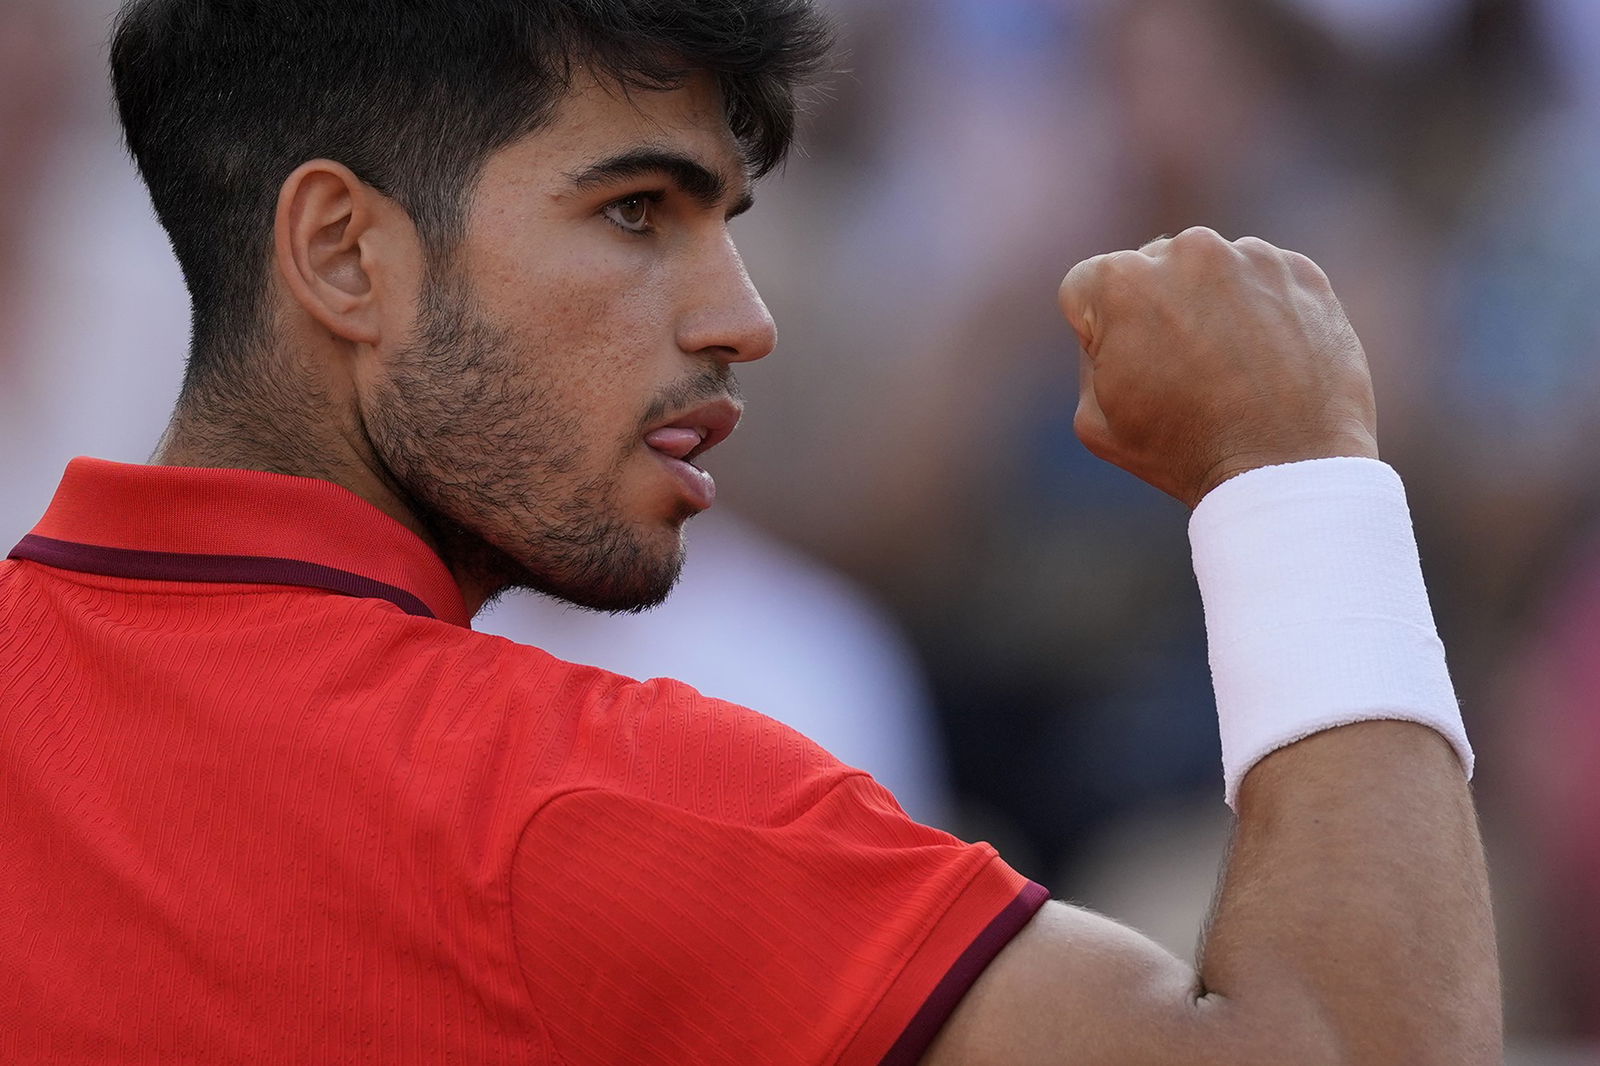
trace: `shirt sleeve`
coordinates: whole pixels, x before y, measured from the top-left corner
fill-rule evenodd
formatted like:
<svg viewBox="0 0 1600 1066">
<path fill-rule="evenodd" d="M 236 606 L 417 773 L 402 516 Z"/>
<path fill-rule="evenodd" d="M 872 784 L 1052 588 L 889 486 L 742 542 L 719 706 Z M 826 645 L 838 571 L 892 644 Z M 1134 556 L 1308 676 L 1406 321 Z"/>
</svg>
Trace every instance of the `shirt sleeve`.
<svg viewBox="0 0 1600 1066">
<path fill-rule="evenodd" d="M 1048 897 L 1044 889 L 1011 870 L 987 844 L 970 845 L 908 819 L 887 791 L 862 772 L 845 769 L 802 804 L 755 805 L 741 818 L 602 787 L 569 792 L 550 800 L 528 823 L 513 866 L 512 905 L 518 953 L 535 1004 L 567 1061 L 575 1063 L 766 1063 L 915 1064 L 971 984 Z"/>
</svg>

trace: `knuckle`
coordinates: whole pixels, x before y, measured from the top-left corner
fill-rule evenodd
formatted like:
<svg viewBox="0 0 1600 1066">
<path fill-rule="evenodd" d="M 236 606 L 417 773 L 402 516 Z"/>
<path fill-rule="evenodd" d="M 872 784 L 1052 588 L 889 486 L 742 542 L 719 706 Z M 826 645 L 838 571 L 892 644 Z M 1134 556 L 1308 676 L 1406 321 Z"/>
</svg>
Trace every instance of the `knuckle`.
<svg viewBox="0 0 1600 1066">
<path fill-rule="evenodd" d="M 1107 292 L 1112 294 L 1136 287 L 1148 268 L 1149 259 L 1137 252 L 1129 251 L 1121 251 L 1106 255 L 1102 261 L 1100 271 L 1103 286 Z"/>
<path fill-rule="evenodd" d="M 1236 248 L 1248 254 L 1266 257 L 1279 257 L 1287 254 L 1266 240 L 1252 235 L 1242 237 L 1233 242 Z"/>
<path fill-rule="evenodd" d="M 1086 296 L 1099 282 L 1103 275 L 1107 256 L 1102 254 L 1077 262 L 1065 275 L 1057 291 L 1063 301 Z"/>
<path fill-rule="evenodd" d="M 1318 264 L 1306 255 L 1293 251 L 1285 251 L 1281 253 L 1292 275 L 1301 282 L 1322 285 L 1327 285 L 1327 276 Z"/>
<path fill-rule="evenodd" d="M 1159 254 L 1172 240 L 1174 234 L 1164 233 L 1140 245 L 1139 251 L 1144 254 L 1149 255 Z"/>
<path fill-rule="evenodd" d="M 1171 240 L 1174 247 L 1211 250 L 1221 249 L 1229 244 L 1216 230 L 1204 226 L 1195 226 L 1184 230 Z"/>
<path fill-rule="evenodd" d="M 1171 251 L 1176 255 L 1192 261 L 1204 263 L 1213 263 L 1237 256 L 1238 252 L 1233 243 L 1225 239 L 1216 231 L 1208 227 L 1197 226 L 1184 230 L 1171 240 Z"/>
</svg>

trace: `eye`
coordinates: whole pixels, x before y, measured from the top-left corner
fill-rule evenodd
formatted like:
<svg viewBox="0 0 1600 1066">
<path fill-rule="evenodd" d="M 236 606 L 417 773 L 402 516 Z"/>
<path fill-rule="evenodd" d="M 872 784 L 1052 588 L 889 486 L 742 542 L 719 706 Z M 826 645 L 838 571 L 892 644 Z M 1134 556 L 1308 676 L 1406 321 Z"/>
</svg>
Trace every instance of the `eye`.
<svg viewBox="0 0 1600 1066">
<path fill-rule="evenodd" d="M 620 228 L 630 233 L 641 234 L 649 232 L 652 228 L 650 220 L 650 207 L 660 199 L 659 195 L 640 193 L 615 201 L 604 208 L 603 213 L 607 219 Z"/>
</svg>

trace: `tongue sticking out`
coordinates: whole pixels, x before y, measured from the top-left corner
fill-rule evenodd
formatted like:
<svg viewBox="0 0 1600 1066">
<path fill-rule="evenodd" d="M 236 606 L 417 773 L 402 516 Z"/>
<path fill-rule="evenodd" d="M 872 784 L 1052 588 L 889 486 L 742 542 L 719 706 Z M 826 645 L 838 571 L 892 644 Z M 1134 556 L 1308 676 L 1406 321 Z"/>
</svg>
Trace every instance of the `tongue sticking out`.
<svg viewBox="0 0 1600 1066">
<path fill-rule="evenodd" d="M 653 431 L 645 436 L 645 443 L 652 448 L 677 459 L 682 459 L 703 441 L 703 435 L 701 431 L 691 428 L 669 427 Z"/>
</svg>

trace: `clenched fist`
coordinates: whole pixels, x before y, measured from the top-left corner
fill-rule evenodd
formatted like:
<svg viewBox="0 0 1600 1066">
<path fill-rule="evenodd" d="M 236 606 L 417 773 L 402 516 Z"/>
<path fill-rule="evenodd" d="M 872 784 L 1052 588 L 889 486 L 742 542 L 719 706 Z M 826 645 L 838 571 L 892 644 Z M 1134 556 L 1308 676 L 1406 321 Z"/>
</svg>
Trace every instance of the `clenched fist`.
<svg viewBox="0 0 1600 1066">
<path fill-rule="evenodd" d="M 1073 267 L 1060 285 L 1060 303 L 1082 344 L 1081 395 L 1074 428 L 1088 449 L 1192 506 L 1227 478 L 1259 466 L 1332 456 L 1377 457 L 1375 402 L 1364 352 L 1324 274 L 1311 260 L 1250 236 L 1231 243 L 1209 229 L 1195 228 L 1138 249 L 1097 256 Z"/>
</svg>

